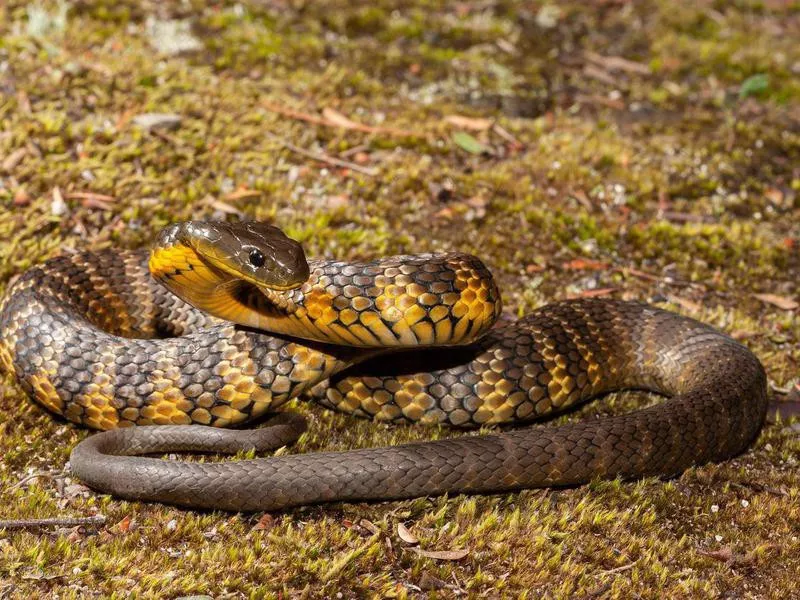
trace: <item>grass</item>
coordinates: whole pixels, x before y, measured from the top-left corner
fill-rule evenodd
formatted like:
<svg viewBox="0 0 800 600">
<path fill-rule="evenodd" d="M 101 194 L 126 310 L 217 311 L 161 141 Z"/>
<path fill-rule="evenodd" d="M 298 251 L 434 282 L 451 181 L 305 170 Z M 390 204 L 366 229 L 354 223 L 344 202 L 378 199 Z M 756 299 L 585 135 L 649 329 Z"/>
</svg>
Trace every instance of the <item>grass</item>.
<svg viewBox="0 0 800 600">
<path fill-rule="evenodd" d="M 68 3 L 9 1 L 0 8 L 0 291 L 26 267 L 59 253 L 79 248 L 142 247 L 165 223 L 191 217 L 236 218 L 235 212 L 276 223 L 303 242 L 309 255 L 361 258 L 389 253 L 457 249 L 482 255 L 502 285 L 507 310 L 515 314 L 567 296 L 595 293 L 653 301 L 714 324 L 739 337 L 760 356 L 776 389 L 797 382 L 800 353 L 799 313 L 756 298 L 761 292 L 796 301 L 800 266 L 800 138 L 798 128 L 798 4 L 772 0 L 682 5 L 671 2 L 463 2 L 446 9 L 424 0 L 352 2 L 180 2 L 81 0 Z M 70 448 L 88 434 L 37 409 L 8 378 L 0 383 L 0 516 L 5 519 L 105 514 L 105 527 L 0 533 L 0 596 L 273 597 L 668 597 L 783 598 L 795 588 L 800 569 L 800 488 L 797 423 L 773 417 L 752 450 L 728 463 L 698 467 L 671 481 L 601 482 L 575 489 L 526 491 L 516 494 L 313 507 L 269 515 L 202 513 L 111 500 L 75 484 L 65 466 Z M 302 406 L 312 423 L 298 450 L 345 449 L 444 436 L 447 431 L 377 425 Z M 158 51 L 152 32 L 170 19 L 186 22 L 194 49 L 177 55 Z M 330 127 L 276 113 L 274 106 L 319 117 L 326 108 L 364 124 L 408 133 Z M 134 116 L 147 112 L 176 113 L 182 118 L 178 129 L 148 132 L 135 125 Z M 377 173 L 373 176 L 311 160 L 288 149 L 287 144 L 351 161 Z M 627 393 L 585 408 L 582 417 L 630 409 L 640 404 Z M 445 118 L 455 115 L 496 121 L 501 130 L 473 122 L 456 126 Z M 458 561 L 427 557 L 415 551 L 467 551 Z M 420 542 L 413 547 L 397 533 L 402 523 Z"/>
</svg>

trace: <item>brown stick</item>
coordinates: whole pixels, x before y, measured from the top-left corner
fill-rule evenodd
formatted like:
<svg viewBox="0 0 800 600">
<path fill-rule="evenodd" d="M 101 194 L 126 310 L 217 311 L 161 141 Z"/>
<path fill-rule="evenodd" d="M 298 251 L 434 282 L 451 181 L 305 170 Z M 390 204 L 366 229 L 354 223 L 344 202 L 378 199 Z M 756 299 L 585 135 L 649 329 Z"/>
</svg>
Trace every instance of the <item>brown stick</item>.
<svg viewBox="0 0 800 600">
<path fill-rule="evenodd" d="M 53 480 L 54 476 L 48 473 L 40 473 L 34 473 L 25 477 L 9 488 L 9 490 L 13 490 L 21 487 L 28 482 L 38 478 Z"/>
<path fill-rule="evenodd" d="M 318 125 L 334 128 L 356 130 L 364 133 L 375 134 L 385 134 L 398 137 L 413 137 L 420 135 L 414 132 L 389 127 L 375 126 L 371 126 L 353 121 L 343 116 L 338 120 L 332 120 L 325 117 L 298 111 L 266 101 L 261 103 L 267 110 L 290 118 Z"/>
<path fill-rule="evenodd" d="M 285 148 L 293 152 L 324 163 L 331 165 L 349 169 L 369 176 L 376 176 L 378 173 L 376 169 L 367 168 L 352 162 L 336 158 L 325 154 L 309 151 L 283 140 L 282 139 L 282 143 Z"/>
<path fill-rule="evenodd" d="M 71 517 L 57 518 L 0 520 L 0 530 L 5 529 L 26 529 L 44 527 L 65 527 L 103 525 L 106 521 L 106 517 L 99 515 L 89 517 Z"/>
</svg>

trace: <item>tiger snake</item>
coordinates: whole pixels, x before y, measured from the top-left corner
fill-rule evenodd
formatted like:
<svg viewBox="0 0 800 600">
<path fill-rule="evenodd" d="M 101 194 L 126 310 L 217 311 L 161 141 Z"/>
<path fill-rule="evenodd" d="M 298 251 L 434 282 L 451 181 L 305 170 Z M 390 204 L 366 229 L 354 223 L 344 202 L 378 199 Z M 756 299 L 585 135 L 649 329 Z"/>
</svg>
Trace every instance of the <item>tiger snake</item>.
<svg viewBox="0 0 800 600">
<path fill-rule="evenodd" d="M 25 272 L 8 290 L 0 306 L 0 363 L 37 403 L 73 422 L 105 432 L 87 437 L 72 450 L 70 469 L 90 487 L 124 498 L 233 511 L 275 510 L 329 501 L 398 499 L 449 493 L 485 493 L 526 488 L 583 484 L 595 478 L 674 476 L 692 465 L 724 460 L 745 450 L 761 429 L 767 408 L 766 375 L 758 359 L 744 346 L 708 325 L 646 304 L 608 299 L 579 299 L 549 304 L 514 322 L 499 320 L 502 299 L 490 272 L 478 258 L 459 252 L 394 256 L 366 262 L 307 260 L 300 244 L 268 224 L 189 221 L 165 227 L 150 252 L 111 250 L 58 256 Z M 283 412 L 259 429 L 227 429 L 259 418 L 293 398 L 309 396 L 327 408 L 376 420 L 450 425 L 460 428 L 520 424 L 563 411 L 602 394 L 623 389 L 645 389 L 667 397 L 663 402 L 624 414 L 552 426 L 533 426 L 388 447 L 213 462 L 173 461 L 139 455 L 180 451 L 228 453 L 274 449 L 292 442 L 306 429 L 302 417 Z"/>
</svg>

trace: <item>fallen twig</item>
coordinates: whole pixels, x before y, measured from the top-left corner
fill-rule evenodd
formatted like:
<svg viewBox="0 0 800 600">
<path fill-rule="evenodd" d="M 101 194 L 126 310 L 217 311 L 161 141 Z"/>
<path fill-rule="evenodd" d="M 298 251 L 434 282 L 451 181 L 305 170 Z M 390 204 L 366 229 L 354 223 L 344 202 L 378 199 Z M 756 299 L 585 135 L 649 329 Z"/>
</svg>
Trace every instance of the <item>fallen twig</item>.
<svg viewBox="0 0 800 600">
<path fill-rule="evenodd" d="M 340 156 L 345 157 L 343 158 L 348 158 L 357 154 L 361 152 L 367 152 L 370 148 L 368 144 L 362 144 L 357 146 L 352 147 L 342 152 L 341 152 Z"/>
<path fill-rule="evenodd" d="M 57 518 L 0 520 L 0 530 L 5 529 L 26 529 L 44 527 L 64 527 L 87 526 L 97 526 L 105 524 L 107 517 L 100 515 L 96 515 L 91 517 L 71 517 Z"/>
<path fill-rule="evenodd" d="M 349 129 L 372 134 L 385 134 L 400 137 L 416 137 L 420 134 L 410 131 L 388 127 L 376 126 L 371 126 L 353 121 L 337 112 L 330 109 L 326 109 L 326 113 L 322 116 L 301 112 L 265 101 L 262 104 L 266 109 L 276 113 L 290 118 L 328 127 L 344 129 Z"/>
<path fill-rule="evenodd" d="M 21 487 L 31 480 L 40 478 L 52 480 L 54 479 L 54 476 L 46 473 L 34 473 L 27 476 L 22 479 L 15 484 L 10 487 L 8 491 L 13 490 Z"/>
<path fill-rule="evenodd" d="M 91 192 L 84 192 L 77 191 L 73 192 L 68 192 L 64 194 L 64 198 L 71 200 L 77 199 L 80 200 L 95 200 L 105 202 L 115 202 L 117 198 L 109 195 Z"/>
<path fill-rule="evenodd" d="M 625 565 L 607 570 L 602 571 L 597 575 L 605 575 L 618 573 L 626 571 L 632 569 L 638 562 L 638 560 Z"/>
<path fill-rule="evenodd" d="M 612 270 L 626 277 L 629 275 L 647 281 L 658 282 L 669 285 L 681 287 L 694 286 L 704 289 L 705 285 L 698 282 L 691 282 L 675 278 L 668 275 L 657 275 L 639 270 L 632 267 L 617 267 Z"/>
<path fill-rule="evenodd" d="M 622 71 L 630 73 L 634 73 L 640 75 L 649 75 L 651 72 L 649 67 L 644 64 L 617 56 L 604 56 L 587 50 L 584 55 L 589 61 L 607 70 L 614 71 Z"/>
<path fill-rule="evenodd" d="M 284 140 L 280 140 L 285 148 L 293 152 L 327 164 L 344 168 L 370 176 L 377 176 L 378 170 L 359 165 L 355 163 L 337 158 L 326 154 L 314 152 L 304 149 Z"/>
<path fill-rule="evenodd" d="M 740 489 L 750 489 L 759 492 L 764 492 L 774 496 L 785 497 L 789 497 L 789 493 L 785 489 L 781 489 L 764 485 L 759 483 L 745 481 L 747 482 L 740 483 L 732 482 L 729 486 Z"/>
</svg>

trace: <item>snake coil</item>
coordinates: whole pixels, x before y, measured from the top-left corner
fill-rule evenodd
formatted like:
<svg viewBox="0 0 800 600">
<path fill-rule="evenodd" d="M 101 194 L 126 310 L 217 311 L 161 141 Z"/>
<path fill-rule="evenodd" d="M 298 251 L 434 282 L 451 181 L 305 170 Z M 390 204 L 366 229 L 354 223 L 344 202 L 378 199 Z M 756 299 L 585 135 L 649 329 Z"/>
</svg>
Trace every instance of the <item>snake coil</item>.
<svg viewBox="0 0 800 600">
<path fill-rule="evenodd" d="M 580 484 L 599 477 L 671 476 L 695 464 L 724 460 L 743 451 L 759 432 L 767 410 L 766 377 L 759 360 L 740 343 L 700 322 L 643 304 L 613 300 L 585 299 L 550 304 L 512 323 L 497 324 L 501 298 L 488 269 L 475 257 L 458 253 L 399 256 L 363 263 L 305 259 L 301 247 L 274 228 L 265 225 L 188 222 L 167 227 L 150 253 L 107 250 L 55 258 L 26 272 L 9 289 L 0 306 L 0 363 L 40 405 L 77 423 L 109 431 L 88 437 L 71 452 L 71 470 L 91 487 L 125 498 L 239 511 L 272 510 L 325 501 L 393 499 L 458 492 L 481 492 Z M 136 455 L 183 450 L 231 453 L 241 449 L 271 449 L 293 442 L 306 427 L 301 418 L 284 414 L 258 430 L 220 430 L 249 421 L 308 391 L 325 407 L 378 420 L 438 423 L 460 427 L 522 423 L 568 409 L 603 393 L 630 388 L 649 390 L 669 397 L 663 402 L 631 413 L 553 427 L 532 426 L 489 434 L 379 448 L 207 463 L 168 461 Z"/>
</svg>

